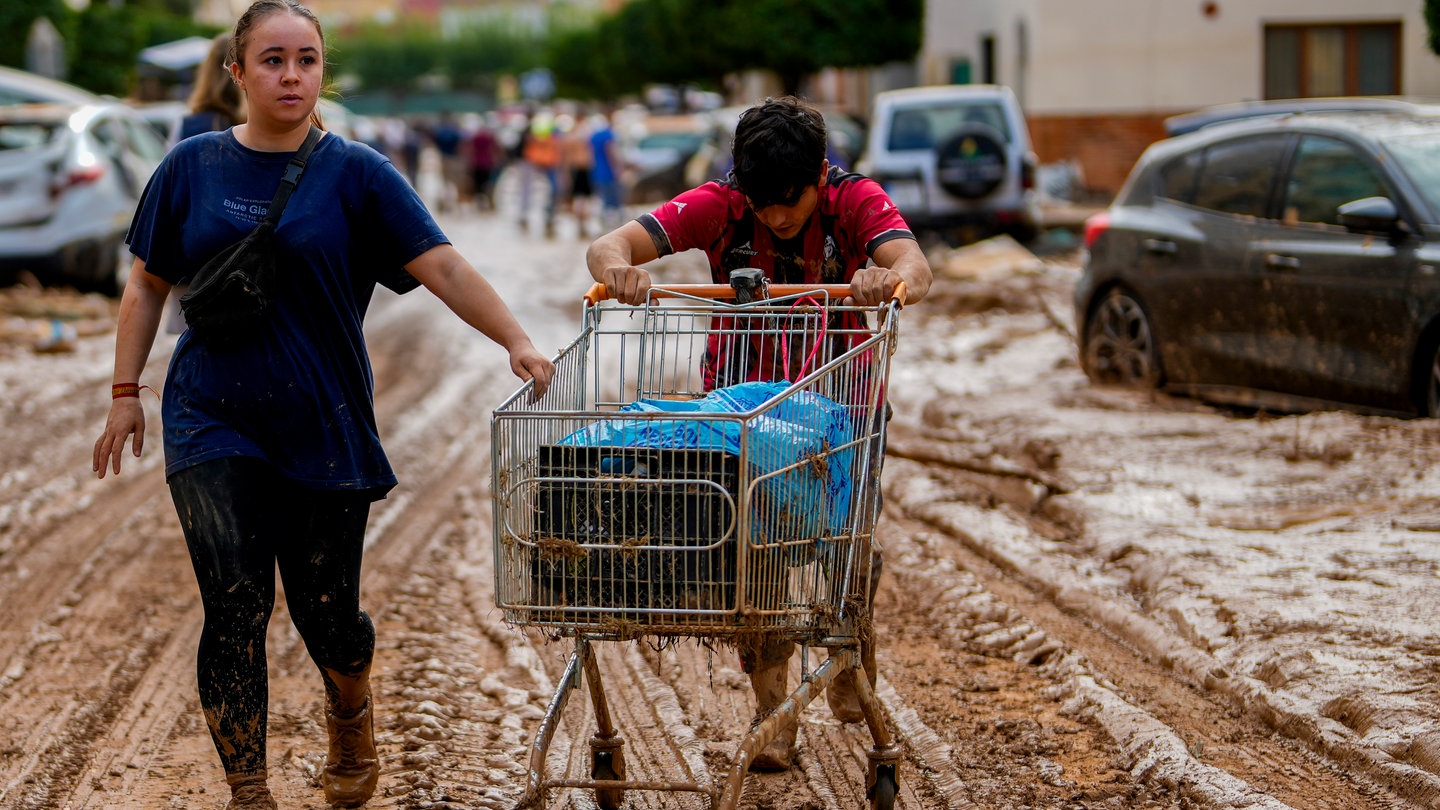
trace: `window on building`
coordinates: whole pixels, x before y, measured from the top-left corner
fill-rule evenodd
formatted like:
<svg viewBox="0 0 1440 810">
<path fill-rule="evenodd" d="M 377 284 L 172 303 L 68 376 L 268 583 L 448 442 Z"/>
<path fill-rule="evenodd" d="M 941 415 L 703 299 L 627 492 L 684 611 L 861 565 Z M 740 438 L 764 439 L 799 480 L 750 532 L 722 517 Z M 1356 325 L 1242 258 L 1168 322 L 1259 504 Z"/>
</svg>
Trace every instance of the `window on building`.
<svg viewBox="0 0 1440 810">
<path fill-rule="evenodd" d="M 1397 95 L 1401 93 L 1400 78 L 1401 25 L 1396 23 L 1289 25 L 1266 26 L 1264 40 L 1264 91 L 1267 99 L 1363 95 Z"/>
<path fill-rule="evenodd" d="M 996 41 L 994 35 L 986 35 L 981 38 L 980 56 L 981 83 L 992 84 L 996 82 Z"/>
</svg>

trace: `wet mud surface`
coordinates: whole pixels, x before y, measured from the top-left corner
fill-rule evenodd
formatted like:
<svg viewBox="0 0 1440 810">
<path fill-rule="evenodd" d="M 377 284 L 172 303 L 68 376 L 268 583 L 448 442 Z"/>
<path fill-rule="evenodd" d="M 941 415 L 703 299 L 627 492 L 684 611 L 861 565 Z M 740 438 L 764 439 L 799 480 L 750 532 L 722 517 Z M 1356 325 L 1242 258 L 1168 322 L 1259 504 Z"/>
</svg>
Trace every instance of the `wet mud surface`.
<svg viewBox="0 0 1440 810">
<path fill-rule="evenodd" d="M 895 406 L 880 527 L 887 562 L 877 604 L 881 702 L 902 750 L 900 808 L 1397 808 L 1434 806 L 1440 795 L 1440 732 L 1434 721 L 1440 651 L 1433 622 L 1440 522 L 1433 423 L 1326 413 L 1295 417 L 1237 413 L 1163 395 L 1091 388 L 1075 364 L 1069 294 L 1078 263 L 1074 254 L 1025 259 L 937 255 L 942 272 L 932 298 L 906 311 L 891 381 Z M 196 702 L 193 661 L 202 612 L 163 477 L 157 407 L 147 402 L 152 441 L 118 478 L 93 480 L 89 449 L 105 417 L 113 335 L 87 328 L 67 351 L 41 353 L 23 339 L 0 341 L 0 382 L 8 392 L 0 448 L 0 808 L 223 808 L 227 791 Z M 383 766 L 375 808 L 510 808 L 523 790 L 532 742 L 571 646 L 505 625 L 494 605 L 489 412 L 515 388 L 503 355 L 422 291 L 401 297 L 380 293 L 368 321 L 382 435 L 403 483 L 372 511 L 362 599 L 377 623 L 376 728 Z M 754 709 L 733 651 L 686 642 L 658 650 L 646 643 L 600 644 L 601 677 L 623 738 L 631 778 L 722 783 Z M 498 287 L 545 351 L 558 350 L 578 329 L 584 243 L 563 230 L 558 240 L 520 242 L 506 221 L 447 222 L 458 245 Z M 321 683 L 281 604 L 269 637 L 271 785 L 283 808 L 324 808 L 318 777 L 325 749 Z M 800 761 L 790 772 L 749 777 L 742 808 L 865 808 L 867 731 L 837 722 L 820 699 L 800 719 Z M 551 770 L 579 777 L 588 768 L 592 713 L 582 693 L 565 710 L 550 755 Z M 626 808 L 706 807 L 701 796 L 627 791 Z M 595 808 L 592 793 L 557 789 L 549 807 Z M 162 383 L 170 343 L 160 340 L 144 382 Z M 679 258 L 660 277 L 696 281 L 695 266 Z M 86 304 L 87 324 L 104 319 Z"/>
</svg>

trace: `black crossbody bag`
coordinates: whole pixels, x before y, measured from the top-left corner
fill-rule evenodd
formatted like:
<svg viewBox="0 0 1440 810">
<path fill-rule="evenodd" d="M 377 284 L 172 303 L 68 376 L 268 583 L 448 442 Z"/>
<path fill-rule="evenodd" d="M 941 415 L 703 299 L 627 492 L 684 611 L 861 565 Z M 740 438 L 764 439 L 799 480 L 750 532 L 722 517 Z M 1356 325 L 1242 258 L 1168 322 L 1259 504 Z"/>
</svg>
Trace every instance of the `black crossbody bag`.
<svg viewBox="0 0 1440 810">
<path fill-rule="evenodd" d="M 224 249 L 205 263 L 193 276 L 190 287 L 178 300 L 190 331 L 205 342 L 220 345 L 233 345 L 244 342 L 251 337 L 274 301 L 276 281 L 276 253 L 274 233 L 286 205 L 301 178 L 312 150 L 324 132 L 313 124 L 305 140 L 287 166 L 265 218 L 245 237 Z"/>
</svg>

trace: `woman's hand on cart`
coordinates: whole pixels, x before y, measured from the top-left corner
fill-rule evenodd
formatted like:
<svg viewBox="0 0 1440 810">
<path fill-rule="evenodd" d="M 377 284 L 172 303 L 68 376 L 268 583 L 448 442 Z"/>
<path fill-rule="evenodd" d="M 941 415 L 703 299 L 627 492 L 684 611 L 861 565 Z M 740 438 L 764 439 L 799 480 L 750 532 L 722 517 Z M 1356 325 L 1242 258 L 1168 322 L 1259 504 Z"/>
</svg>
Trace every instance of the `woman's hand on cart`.
<svg viewBox="0 0 1440 810">
<path fill-rule="evenodd" d="M 555 372 L 554 363 L 542 354 L 527 340 L 524 344 L 510 350 L 509 359 L 512 372 L 523 381 L 534 381 L 533 397 L 537 399 L 544 395 Z"/>
</svg>

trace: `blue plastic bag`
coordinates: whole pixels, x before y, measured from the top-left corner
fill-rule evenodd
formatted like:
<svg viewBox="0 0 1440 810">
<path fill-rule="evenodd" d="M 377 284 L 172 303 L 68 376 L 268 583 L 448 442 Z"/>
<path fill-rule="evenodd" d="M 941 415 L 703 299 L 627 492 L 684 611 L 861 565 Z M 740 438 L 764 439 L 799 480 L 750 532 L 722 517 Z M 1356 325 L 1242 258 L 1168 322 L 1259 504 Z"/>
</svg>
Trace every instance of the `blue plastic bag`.
<svg viewBox="0 0 1440 810">
<path fill-rule="evenodd" d="M 847 409 L 827 397 L 807 391 L 799 391 L 781 400 L 772 410 L 746 420 L 747 456 L 752 480 L 804 461 L 794 469 L 762 479 L 757 490 L 760 501 L 752 505 L 753 526 L 761 535 L 755 539 L 776 541 L 818 537 L 847 530 L 852 496 L 851 470 L 854 450 L 846 446 L 855 436 Z M 742 432 L 739 421 L 676 419 L 615 419 L 596 422 L 560 440 L 562 445 L 705 449 L 740 455 Z M 714 390 L 701 399 L 685 401 L 642 399 L 622 407 L 621 413 L 743 413 L 762 407 L 791 386 L 784 382 L 748 382 Z"/>
</svg>

